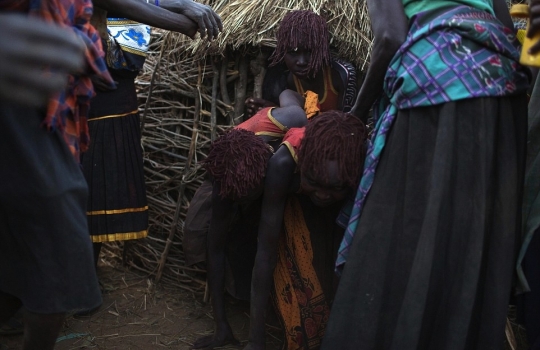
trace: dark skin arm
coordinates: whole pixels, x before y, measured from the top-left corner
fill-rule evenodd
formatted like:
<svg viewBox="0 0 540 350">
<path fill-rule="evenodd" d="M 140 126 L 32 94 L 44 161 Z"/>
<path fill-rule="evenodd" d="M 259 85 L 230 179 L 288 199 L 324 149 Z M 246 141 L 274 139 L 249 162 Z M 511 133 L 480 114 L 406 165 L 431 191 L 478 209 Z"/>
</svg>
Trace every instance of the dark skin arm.
<svg viewBox="0 0 540 350">
<path fill-rule="evenodd" d="M 126 18 L 160 28 L 181 33 L 193 38 L 199 29 L 201 37 L 205 37 L 207 33 L 210 40 L 216 39 L 222 28 L 222 22 L 218 15 L 209 7 L 190 0 L 160 0 L 160 7 L 154 5 L 143 0 L 93 0 L 94 5 L 107 11 L 110 11 Z M 97 89 L 104 91 L 111 90 L 108 86 L 97 77 L 93 77 L 93 82 Z"/>
<path fill-rule="evenodd" d="M 364 82 L 358 94 L 356 102 L 351 111 L 351 113 L 359 117 L 366 123 L 368 114 L 373 104 L 381 94 L 383 89 L 384 78 L 390 62 L 393 57 L 406 38 L 408 30 L 408 21 L 405 15 L 403 8 L 402 0 L 368 0 L 367 3 L 374 36 L 374 41 L 370 63 Z"/>
<path fill-rule="evenodd" d="M 208 264 L 207 275 L 212 304 L 215 326 L 215 330 L 213 335 L 200 338 L 194 344 L 193 349 L 210 349 L 228 344 L 239 344 L 239 342 L 234 336 L 225 314 L 223 290 L 224 292 L 225 268 L 225 248 L 228 236 L 228 232 L 234 213 L 233 209 L 234 203 L 231 199 L 224 199 L 219 196 L 220 188 L 218 184 L 214 184 L 212 195 L 212 216 L 207 241 L 207 254 Z"/>
<path fill-rule="evenodd" d="M 508 7 L 505 0 L 493 0 L 493 6 L 495 14 L 495 15 L 506 27 L 514 29 L 514 25 L 511 17 L 509 11 Z"/>
<path fill-rule="evenodd" d="M 530 0 L 529 5 L 529 14 L 530 20 L 529 25 L 529 29 L 527 33 L 527 37 L 530 38 L 539 33 L 540 33 L 540 0 Z M 529 51 L 532 55 L 540 52 L 540 41 L 539 41 L 531 47 Z"/>
<path fill-rule="evenodd" d="M 160 6 L 165 9 L 175 13 L 181 14 L 187 17 L 196 23 L 197 23 L 201 37 L 204 38 L 207 33 L 210 40 L 216 39 L 219 34 L 223 29 L 221 18 L 213 11 L 211 7 L 191 0 L 160 0 Z"/>
<path fill-rule="evenodd" d="M 295 91 L 295 86 L 292 79 L 292 74 L 290 74 L 288 78 L 289 80 L 289 88 L 280 93 L 279 99 L 279 103 L 281 107 L 286 107 L 292 104 L 297 105 L 303 108 L 304 101 L 303 97 L 299 93 Z M 260 98 L 255 98 L 251 97 L 251 98 L 246 99 L 245 103 L 246 115 L 252 116 L 256 113 L 261 109 L 268 107 L 277 107 L 273 102 Z M 297 96 L 293 95 L 296 94 Z"/>
<path fill-rule="evenodd" d="M 250 311 L 250 329 L 247 346 L 243 350 L 265 349 L 265 324 L 268 301 L 273 282 L 273 272 L 277 262 L 278 242 L 282 227 L 284 210 L 287 197 L 291 190 L 296 164 L 286 146 L 281 146 L 269 161 L 267 170 L 258 236 L 258 245 L 253 272 Z"/>
<path fill-rule="evenodd" d="M 306 114 L 303 108 L 305 100 L 300 94 L 295 91 L 289 90 L 284 90 L 279 97 L 281 107 L 276 108 L 272 110 L 272 116 L 281 123 L 290 129 L 291 128 L 296 128 L 305 126 L 307 123 L 307 119 Z"/>
<path fill-rule="evenodd" d="M 287 89 L 282 92 L 279 97 L 280 106 L 283 107 L 296 106 L 301 107 L 304 105 L 305 101 L 304 97 L 302 96 L 297 92 L 293 90 Z"/>
<path fill-rule="evenodd" d="M 292 105 L 287 107 L 280 107 L 272 110 L 272 116 L 284 125 L 289 128 L 296 128 L 305 126 L 307 123 L 307 118 L 304 109 L 301 107 Z"/>
<path fill-rule="evenodd" d="M 198 26 L 196 23 L 184 15 L 175 13 L 140 0 L 93 0 L 94 5 L 108 11 L 130 19 L 136 21 L 164 29 L 181 33 L 193 38 L 197 32 Z"/>
</svg>

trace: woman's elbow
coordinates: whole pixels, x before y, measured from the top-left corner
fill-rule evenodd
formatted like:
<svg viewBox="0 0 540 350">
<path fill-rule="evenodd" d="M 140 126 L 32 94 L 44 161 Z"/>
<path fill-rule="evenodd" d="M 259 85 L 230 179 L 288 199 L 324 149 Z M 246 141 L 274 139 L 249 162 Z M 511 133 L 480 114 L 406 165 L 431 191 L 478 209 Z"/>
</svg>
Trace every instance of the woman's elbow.
<svg viewBox="0 0 540 350">
<path fill-rule="evenodd" d="M 405 40 L 406 36 L 404 35 L 395 35 L 389 32 L 386 32 L 381 35 L 375 38 L 374 41 L 373 52 L 376 52 L 380 54 L 392 55 L 393 56 L 398 50 L 401 46 Z"/>
</svg>

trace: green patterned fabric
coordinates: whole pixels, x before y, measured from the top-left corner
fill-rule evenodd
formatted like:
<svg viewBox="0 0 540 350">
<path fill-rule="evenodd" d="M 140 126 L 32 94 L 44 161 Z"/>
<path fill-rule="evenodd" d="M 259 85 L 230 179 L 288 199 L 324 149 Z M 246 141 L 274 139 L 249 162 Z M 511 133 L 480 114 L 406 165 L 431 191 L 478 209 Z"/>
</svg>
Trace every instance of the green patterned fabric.
<svg viewBox="0 0 540 350">
<path fill-rule="evenodd" d="M 492 0 L 403 0 L 404 9 L 406 14 L 409 19 L 414 15 L 420 12 L 431 10 L 435 10 L 445 6 L 454 5 L 465 5 L 482 10 L 489 12 L 490 14 L 494 14 L 493 5 Z"/>
</svg>

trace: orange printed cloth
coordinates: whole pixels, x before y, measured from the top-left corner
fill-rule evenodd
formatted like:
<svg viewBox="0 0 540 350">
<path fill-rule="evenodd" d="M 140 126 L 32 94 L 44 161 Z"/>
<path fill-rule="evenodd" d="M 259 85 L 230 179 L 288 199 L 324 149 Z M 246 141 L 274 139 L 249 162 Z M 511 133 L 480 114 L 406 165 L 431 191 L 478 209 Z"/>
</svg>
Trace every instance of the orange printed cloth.
<svg viewBox="0 0 540 350">
<path fill-rule="evenodd" d="M 309 90 L 304 93 L 305 102 L 304 105 L 304 110 L 308 119 L 310 119 L 315 116 L 319 114 L 320 110 L 320 106 L 317 94 Z"/>
<path fill-rule="evenodd" d="M 287 201 L 284 216 L 284 234 L 280 237 L 277 266 L 274 271 L 274 280 L 275 290 L 273 294 L 273 300 L 285 330 L 286 339 L 284 348 L 291 350 L 300 350 L 319 349 L 329 317 L 330 308 L 312 263 L 313 257 L 310 234 L 306 224 L 301 206 L 296 197 L 292 196 Z"/>
</svg>

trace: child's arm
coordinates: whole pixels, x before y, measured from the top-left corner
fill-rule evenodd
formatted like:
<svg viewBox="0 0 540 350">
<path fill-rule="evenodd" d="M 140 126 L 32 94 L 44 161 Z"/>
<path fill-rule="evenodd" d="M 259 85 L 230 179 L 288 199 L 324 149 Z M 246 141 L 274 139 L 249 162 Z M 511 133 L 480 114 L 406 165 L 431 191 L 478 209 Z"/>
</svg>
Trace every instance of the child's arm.
<svg viewBox="0 0 540 350">
<path fill-rule="evenodd" d="M 213 310 L 213 314 L 215 325 L 215 334 L 203 337 L 196 340 L 193 347 L 195 349 L 210 348 L 221 346 L 228 344 L 239 344 L 238 340 L 234 338 L 231 328 L 227 320 L 225 312 L 223 295 L 225 275 L 225 248 L 228 235 L 228 229 L 233 218 L 234 214 L 234 202 L 229 199 L 224 199 L 219 196 L 220 188 L 218 184 L 214 184 L 212 195 L 212 216 L 208 236 L 207 246 L 208 262 L 207 275 Z"/>
<path fill-rule="evenodd" d="M 244 349 L 265 349 L 265 325 L 267 305 L 273 282 L 273 272 L 277 262 L 278 242 L 282 227 L 284 208 L 293 178 L 296 164 L 287 147 L 283 146 L 270 158 L 267 170 L 258 236 L 258 244 L 253 273 L 251 297 L 249 344 Z"/>
<path fill-rule="evenodd" d="M 295 106 L 303 108 L 305 102 L 305 98 L 297 92 L 289 89 L 287 89 L 282 92 L 279 97 L 280 107 L 284 107 Z"/>
<path fill-rule="evenodd" d="M 307 119 L 304 107 L 305 99 L 298 93 L 292 90 L 284 90 L 280 95 L 280 107 L 275 108 L 270 112 L 273 118 L 289 129 L 302 127 L 307 124 Z"/>
</svg>

